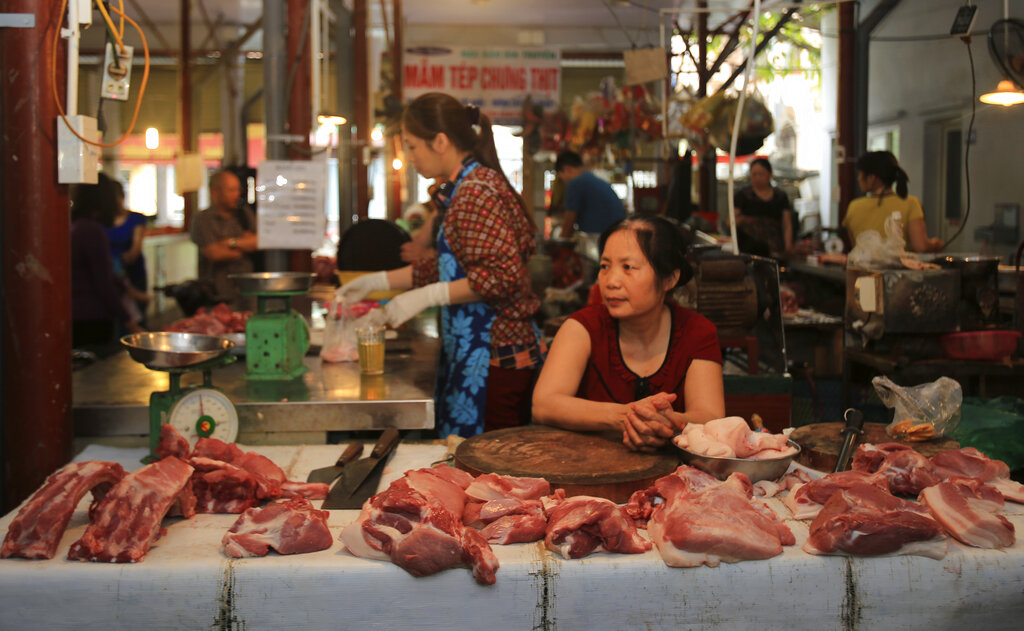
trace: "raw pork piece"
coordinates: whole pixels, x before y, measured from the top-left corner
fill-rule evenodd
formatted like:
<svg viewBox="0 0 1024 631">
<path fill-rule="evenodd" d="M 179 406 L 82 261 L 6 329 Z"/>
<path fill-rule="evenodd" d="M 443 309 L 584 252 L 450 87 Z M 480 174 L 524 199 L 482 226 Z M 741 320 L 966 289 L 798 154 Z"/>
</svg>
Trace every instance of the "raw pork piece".
<svg viewBox="0 0 1024 631">
<path fill-rule="evenodd" d="M 228 556 L 238 558 L 244 557 L 265 556 L 271 548 L 281 554 L 296 554 L 320 551 L 330 547 L 333 539 L 327 524 L 329 512 L 315 509 L 307 499 L 295 498 L 274 502 L 259 508 L 250 508 L 241 515 L 222 539 L 223 552 Z"/>
<path fill-rule="evenodd" d="M 769 498 L 774 496 L 783 491 L 795 488 L 802 484 L 809 482 L 813 479 L 806 471 L 799 469 L 794 469 L 785 474 L 778 481 L 766 480 L 761 480 L 753 484 L 754 490 L 754 496 L 761 498 Z"/>
<path fill-rule="evenodd" d="M 854 455 L 851 469 L 871 473 L 882 473 L 889 481 L 889 489 L 891 493 L 915 496 L 923 489 L 941 481 L 933 472 L 931 463 L 926 457 L 909 446 L 897 443 L 888 443 L 876 445 L 866 443 L 859 446 Z"/>
<path fill-rule="evenodd" d="M 158 444 L 155 453 L 158 458 L 163 458 L 169 456 L 173 456 L 186 461 L 189 457 L 192 449 L 189 441 L 185 438 L 174 428 L 170 425 L 165 423 L 161 427 L 161 431 Z"/>
<path fill-rule="evenodd" d="M 543 499 L 544 507 L 548 522 L 544 543 L 548 549 L 568 559 L 580 558 L 598 550 L 629 554 L 643 553 L 651 549 L 651 544 L 638 533 L 633 523 L 615 503 L 607 499 L 587 496 L 564 497 L 564 490 L 558 489 L 555 494 Z"/>
<path fill-rule="evenodd" d="M 0 551 L 0 558 L 19 557 L 30 559 L 52 559 L 76 507 L 87 492 L 92 491 L 95 505 L 112 486 L 127 475 L 119 464 L 99 461 L 89 461 L 68 464 L 48 477 L 43 486 L 33 494 L 11 523 Z"/>
<path fill-rule="evenodd" d="M 672 440 L 677 446 L 693 453 L 707 456 L 749 459 L 765 459 L 781 457 L 795 453 L 796 449 L 788 445 L 788 440 L 784 435 L 752 431 L 741 417 L 727 417 L 702 424 L 691 423 L 685 426 L 683 431 Z"/>
<path fill-rule="evenodd" d="M 646 527 L 646 524 L 656 505 L 664 502 L 664 498 L 659 492 L 657 483 L 661 482 L 663 486 L 669 483 L 662 478 L 649 488 L 637 491 L 633 493 L 623 510 L 641 528 Z M 689 466 L 683 465 L 670 475 L 678 478 L 684 489 L 689 492 L 694 493 L 721 483 L 718 479 L 710 474 Z"/>
<path fill-rule="evenodd" d="M 865 556 L 911 554 L 940 559 L 945 557 L 947 542 L 938 523 L 927 514 L 927 509 L 919 504 L 898 498 L 873 485 L 867 484 L 856 484 L 833 494 L 809 527 L 809 537 L 802 549 L 811 554 L 848 554 Z"/>
<path fill-rule="evenodd" d="M 258 493 L 259 482 L 250 472 L 227 462 L 204 457 L 195 456 L 188 461 L 195 469 L 191 480 L 193 492 L 196 499 L 195 511 L 199 513 L 240 513 L 259 504 L 261 500 Z"/>
<path fill-rule="evenodd" d="M 178 320 L 167 326 L 165 330 L 169 331 L 186 332 L 213 335 L 244 332 L 247 320 L 251 315 L 251 311 L 231 311 L 226 303 L 219 303 L 207 312 L 206 307 L 199 307 L 192 317 Z"/>
<path fill-rule="evenodd" d="M 321 500 L 325 499 L 329 491 L 330 485 L 326 483 L 315 483 L 286 481 L 281 484 L 281 496 L 287 498 L 303 498 L 311 500 Z"/>
<path fill-rule="evenodd" d="M 695 567 L 704 564 L 715 568 L 721 561 L 730 562 L 766 559 L 782 553 L 783 546 L 796 543 L 793 534 L 771 509 L 752 496 L 752 486 L 745 474 L 734 473 L 726 481 L 697 488 L 687 481 L 688 472 L 678 472 L 655 481 L 655 493 L 664 499 L 664 504 L 655 505 L 646 528 L 666 564 L 675 567 Z"/>
<path fill-rule="evenodd" d="M 550 484 L 543 478 L 505 476 L 492 473 L 479 475 L 465 490 L 468 496 L 476 500 L 485 501 L 510 497 L 526 500 L 539 499 L 551 493 Z"/>
<path fill-rule="evenodd" d="M 889 491 L 889 479 L 880 473 L 867 473 L 862 471 L 850 470 L 827 475 L 796 486 L 791 491 L 782 501 L 790 509 L 795 519 L 802 520 L 809 520 L 817 516 L 821 509 L 834 493 L 840 490 L 849 488 L 855 484 L 871 484 L 887 492 Z"/>
<path fill-rule="evenodd" d="M 159 534 L 162 520 L 192 475 L 193 467 L 174 457 L 169 457 L 148 465 L 128 475 L 110 489 L 98 506 L 94 519 L 79 541 L 72 544 L 67 558 L 75 560 L 125 563 L 141 561 Z"/>
<path fill-rule="evenodd" d="M 470 566 L 477 582 L 486 585 L 494 584 L 499 564 L 486 540 L 477 531 L 462 524 L 461 518 L 466 502 L 465 492 L 459 484 L 450 481 L 450 472 L 421 469 L 409 472 L 364 504 L 358 518 L 343 530 L 340 539 L 352 554 L 366 558 L 390 561 L 417 577 L 433 574 L 454 566 Z"/>
<path fill-rule="evenodd" d="M 1019 503 L 1024 503 L 1024 485 L 1010 479 L 1008 465 L 1002 461 L 989 459 L 975 448 L 969 447 L 956 450 L 951 450 L 937 454 L 930 459 L 935 475 L 944 480 L 960 477 L 978 479 L 999 490 L 1006 499 Z"/>
<path fill-rule="evenodd" d="M 1003 506 L 1003 496 L 975 478 L 944 482 L 924 489 L 920 495 L 920 501 L 927 506 L 937 521 L 956 539 L 968 545 L 981 548 L 1001 548 L 1012 546 L 1015 541 L 1015 528 L 1004 516 L 996 514 Z"/>
<path fill-rule="evenodd" d="M 491 474 L 480 475 L 466 487 L 466 493 L 472 501 L 467 503 L 463 512 L 464 525 L 480 529 L 482 534 L 490 543 L 499 544 L 522 543 L 540 540 L 545 536 L 547 524 L 540 498 L 550 494 L 550 484 L 542 478 L 524 478 Z"/>
</svg>

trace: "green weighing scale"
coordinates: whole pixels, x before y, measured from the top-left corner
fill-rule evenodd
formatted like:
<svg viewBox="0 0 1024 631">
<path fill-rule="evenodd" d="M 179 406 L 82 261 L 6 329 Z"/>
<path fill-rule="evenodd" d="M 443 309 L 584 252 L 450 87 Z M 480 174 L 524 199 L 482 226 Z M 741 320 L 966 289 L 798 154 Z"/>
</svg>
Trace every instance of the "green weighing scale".
<svg viewBox="0 0 1024 631">
<path fill-rule="evenodd" d="M 128 335 L 120 339 L 132 358 L 152 370 L 167 372 L 169 377 L 169 390 L 151 393 L 149 407 L 150 453 L 144 461 L 155 460 L 162 425 L 167 422 L 193 445 L 202 437 L 211 437 L 233 443 L 237 437 L 239 427 L 237 411 L 229 398 L 212 384 L 212 371 L 237 360 L 229 352 L 234 346 L 234 342 L 220 337 L 178 332 L 147 332 Z M 203 380 L 201 384 L 181 387 L 181 376 L 190 372 L 202 372 Z"/>
<path fill-rule="evenodd" d="M 285 380 L 297 378 L 308 370 L 302 361 L 310 346 L 310 333 L 308 324 L 302 316 L 291 308 L 291 297 L 307 294 L 315 277 L 313 273 L 291 272 L 267 272 L 263 273 L 230 274 L 241 294 L 257 298 L 257 310 L 247 320 L 245 336 L 246 342 L 246 378 L 252 380 Z"/>
</svg>

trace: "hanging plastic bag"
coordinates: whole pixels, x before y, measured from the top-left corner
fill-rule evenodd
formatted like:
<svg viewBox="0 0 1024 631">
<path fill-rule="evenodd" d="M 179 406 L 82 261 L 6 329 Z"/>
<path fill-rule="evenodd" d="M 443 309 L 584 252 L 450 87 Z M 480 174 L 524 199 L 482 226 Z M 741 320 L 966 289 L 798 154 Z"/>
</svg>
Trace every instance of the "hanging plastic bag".
<svg viewBox="0 0 1024 631">
<path fill-rule="evenodd" d="M 885 233 L 884 237 L 874 230 L 866 230 L 857 236 L 856 244 L 848 256 L 848 265 L 864 268 L 881 268 L 898 267 L 902 265 L 901 258 L 917 257 L 907 252 L 901 216 L 898 212 L 894 212 L 884 221 Z"/>
<path fill-rule="evenodd" d="M 338 298 L 329 303 L 323 342 L 321 349 L 320 356 L 323 361 L 332 362 L 358 361 L 358 348 L 355 329 L 375 319 L 382 319 L 382 315 L 379 311 L 375 311 L 379 304 L 373 301 L 363 301 L 350 306 L 345 304 Z"/>
<path fill-rule="evenodd" d="M 942 377 L 933 382 L 911 387 L 901 387 L 886 377 L 881 376 L 873 378 L 872 383 L 883 404 L 894 410 L 893 420 L 887 428 L 889 435 L 895 438 L 910 441 L 921 441 L 946 435 L 954 430 L 960 422 L 963 398 L 962 389 L 958 382 L 948 377 Z"/>
</svg>

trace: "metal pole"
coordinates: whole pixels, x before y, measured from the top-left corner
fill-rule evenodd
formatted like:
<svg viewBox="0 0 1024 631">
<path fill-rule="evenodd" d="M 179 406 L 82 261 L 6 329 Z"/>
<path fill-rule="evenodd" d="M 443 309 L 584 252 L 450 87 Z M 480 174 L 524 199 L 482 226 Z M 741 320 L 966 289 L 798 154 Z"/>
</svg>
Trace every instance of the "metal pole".
<svg viewBox="0 0 1024 631">
<path fill-rule="evenodd" d="M 35 28 L 6 28 L 0 36 L 0 68 L 5 79 L 0 95 L 0 210 L 2 218 L 3 269 L 2 273 L 3 473 L 3 512 L 10 510 L 39 487 L 50 473 L 67 463 L 72 454 L 71 377 L 70 221 L 67 186 L 57 184 L 56 135 L 58 115 L 50 85 L 53 35 L 61 27 L 58 0 L 6 0 L 5 12 L 34 14 Z M 65 45 L 59 44 L 55 78 L 59 93 L 65 93 L 66 68 L 60 63 Z"/>
<path fill-rule="evenodd" d="M 369 14 L 366 0 L 353 0 L 353 12 L 352 16 L 354 37 L 353 54 L 353 120 L 355 124 L 355 165 L 356 205 L 354 214 L 361 220 L 367 218 L 369 198 L 368 167 L 368 153 L 371 122 L 369 100 L 368 62 L 369 50 L 367 31 L 369 27 Z"/>
<path fill-rule="evenodd" d="M 312 31 L 314 22 L 311 18 L 308 27 L 310 31 L 303 36 L 304 17 L 307 10 L 316 12 L 317 6 L 309 7 L 310 0 L 288 0 L 287 5 L 288 28 L 287 33 L 288 67 L 294 69 L 295 76 L 292 82 L 293 87 L 288 102 L 289 133 L 298 139 L 292 141 L 289 160 L 310 161 L 310 139 L 313 105 L 311 62 L 311 41 L 320 41 L 318 37 L 313 37 Z M 312 271 L 312 254 L 310 250 L 286 250 L 289 271 Z"/>
<path fill-rule="evenodd" d="M 181 48 L 179 64 L 180 74 L 179 97 L 181 112 L 180 138 L 183 153 L 193 153 L 196 149 L 192 112 L 191 42 L 190 37 L 190 0 L 181 0 L 180 11 L 180 42 Z M 188 230 L 193 215 L 198 209 L 198 196 L 196 192 L 189 192 L 184 194 L 184 226 Z"/>
<path fill-rule="evenodd" d="M 284 0 L 263 0 L 264 14 L 263 22 L 264 30 L 264 85 L 268 87 L 264 91 L 265 123 L 267 143 L 267 158 L 271 160 L 284 160 L 288 158 L 287 143 L 284 139 L 285 135 L 286 97 L 283 90 L 272 87 L 286 85 L 287 52 L 285 38 L 281 37 L 287 26 Z M 268 250 L 263 253 L 267 271 L 284 271 L 288 263 L 285 250 Z"/>
</svg>

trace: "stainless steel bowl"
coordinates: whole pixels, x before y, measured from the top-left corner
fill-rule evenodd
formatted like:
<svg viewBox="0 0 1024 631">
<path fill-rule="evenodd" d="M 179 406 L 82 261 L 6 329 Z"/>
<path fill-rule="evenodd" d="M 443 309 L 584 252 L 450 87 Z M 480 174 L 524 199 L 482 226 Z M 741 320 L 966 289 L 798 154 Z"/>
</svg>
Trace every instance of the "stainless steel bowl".
<svg viewBox="0 0 1024 631">
<path fill-rule="evenodd" d="M 737 472 L 746 474 L 752 483 L 764 480 L 777 480 L 787 471 L 794 457 L 800 453 L 801 448 L 796 442 L 789 440 L 788 445 L 797 449 L 795 453 L 785 457 L 761 460 L 705 456 L 690 452 L 677 446 L 684 463 L 706 472 L 721 480 L 725 480 L 731 474 Z"/>
<path fill-rule="evenodd" d="M 309 290 L 316 275 L 312 273 L 298 272 L 265 272 L 261 273 L 229 274 L 229 278 L 235 282 L 241 293 L 248 294 L 257 294 L 281 292 L 304 292 Z"/>
<path fill-rule="evenodd" d="M 127 335 L 121 338 L 122 345 L 126 347 L 132 359 L 153 368 L 176 368 L 189 366 L 221 357 L 235 346 L 234 342 L 220 337 L 180 332 L 144 332 Z"/>
</svg>

